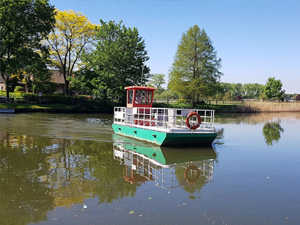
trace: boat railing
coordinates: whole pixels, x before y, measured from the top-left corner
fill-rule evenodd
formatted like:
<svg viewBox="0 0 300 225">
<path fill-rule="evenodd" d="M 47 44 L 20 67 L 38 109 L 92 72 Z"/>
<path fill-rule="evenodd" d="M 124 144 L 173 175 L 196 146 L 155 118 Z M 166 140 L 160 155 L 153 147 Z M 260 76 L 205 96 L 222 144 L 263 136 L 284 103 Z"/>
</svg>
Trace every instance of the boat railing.
<svg viewBox="0 0 300 225">
<path fill-rule="evenodd" d="M 121 165 L 127 165 L 126 169 L 128 169 L 131 171 L 126 171 L 131 177 L 134 173 L 138 174 L 142 177 L 149 181 L 154 181 L 156 184 L 156 186 L 166 189 L 170 189 L 178 187 L 185 184 L 181 181 L 185 181 L 190 185 L 192 180 L 197 183 L 200 176 L 202 181 L 204 178 L 206 183 L 213 181 L 214 169 L 214 159 L 208 159 L 204 160 L 187 162 L 183 163 L 176 163 L 169 165 L 165 165 L 158 162 L 157 161 L 142 154 L 125 148 L 122 145 L 114 144 L 114 159 L 119 161 Z M 198 177 L 199 178 L 195 179 L 195 174 L 195 170 L 198 171 Z M 179 173 L 175 171 L 185 171 L 181 173 Z M 190 166 L 193 170 L 189 170 Z M 189 179 L 191 175 L 191 179 Z"/>
<path fill-rule="evenodd" d="M 200 116 L 201 121 L 200 125 L 197 129 L 203 130 L 210 131 L 214 132 L 214 110 L 202 109 L 188 109 L 166 108 L 146 108 L 140 107 L 134 108 L 118 107 L 114 107 L 114 123 L 127 125 L 128 126 L 134 126 L 147 128 L 152 129 L 152 128 L 163 129 L 172 129 L 174 130 L 179 129 L 190 130 L 187 125 L 187 117 L 190 113 L 195 112 Z M 199 123 L 198 118 L 196 117 L 189 117 L 190 123 L 195 124 Z"/>
</svg>

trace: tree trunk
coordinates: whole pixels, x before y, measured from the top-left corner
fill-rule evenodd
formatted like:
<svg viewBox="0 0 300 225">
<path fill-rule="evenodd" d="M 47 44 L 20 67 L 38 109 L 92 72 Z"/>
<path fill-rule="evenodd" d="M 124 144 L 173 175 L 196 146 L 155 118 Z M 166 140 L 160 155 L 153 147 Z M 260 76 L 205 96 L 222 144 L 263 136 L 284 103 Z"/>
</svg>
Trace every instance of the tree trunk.
<svg viewBox="0 0 300 225">
<path fill-rule="evenodd" d="M 103 91 L 104 104 L 107 105 L 107 91 L 105 88 Z"/>
<path fill-rule="evenodd" d="M 70 95 L 69 90 L 69 81 L 67 80 L 65 80 L 66 94 L 66 95 Z"/>
<path fill-rule="evenodd" d="M 5 82 L 6 94 L 6 96 L 9 100 L 9 80 L 6 79 Z"/>
<path fill-rule="evenodd" d="M 195 92 L 194 94 L 193 92 L 192 101 L 192 106 L 195 107 L 196 105 L 196 100 L 195 102 L 196 96 Z"/>
</svg>

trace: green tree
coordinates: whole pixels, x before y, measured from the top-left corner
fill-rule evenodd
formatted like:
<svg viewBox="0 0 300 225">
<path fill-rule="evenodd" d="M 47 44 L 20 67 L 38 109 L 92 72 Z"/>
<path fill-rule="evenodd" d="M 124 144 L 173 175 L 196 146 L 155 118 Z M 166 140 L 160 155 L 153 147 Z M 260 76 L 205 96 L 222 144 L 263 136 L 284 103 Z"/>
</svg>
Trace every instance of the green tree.
<svg viewBox="0 0 300 225">
<path fill-rule="evenodd" d="M 240 83 L 235 83 L 233 84 L 232 85 L 233 96 L 235 97 L 238 96 L 242 96 L 243 94 L 243 85 Z"/>
<path fill-rule="evenodd" d="M 32 63 L 31 58 L 38 57 L 41 49 L 45 51 L 40 41 L 49 33 L 55 21 L 54 14 L 54 7 L 48 3 L 48 0 L 24 0 L 20 1 L 10 0 L 1 0 L 0 3 L 0 74 L 4 80 L 6 85 L 7 97 L 9 97 L 9 90 L 10 80 L 12 76 L 17 74 L 19 70 L 23 68 L 25 64 Z"/>
<path fill-rule="evenodd" d="M 126 97 L 124 87 L 134 85 L 145 85 L 150 76 L 150 69 L 144 64 L 149 58 L 145 49 L 145 45 L 144 41 L 136 28 L 128 28 L 123 25 L 122 22 L 116 23 L 113 21 L 105 22 L 101 20 L 101 24 L 96 37 L 97 41 L 94 52 L 85 55 L 83 59 L 86 64 L 86 66 L 83 71 L 77 76 L 79 80 L 85 80 L 85 83 L 89 83 L 92 87 L 94 95 L 101 96 L 106 103 L 109 98 L 112 100 L 117 99 L 124 104 Z"/>
<path fill-rule="evenodd" d="M 74 71 L 78 70 L 78 64 L 80 64 L 80 57 L 82 52 L 89 50 L 96 34 L 96 30 L 97 26 L 91 23 L 86 16 L 82 15 L 82 13 L 70 10 L 68 11 L 57 11 L 55 16 L 56 20 L 55 26 L 52 31 L 47 38 L 47 42 L 51 50 L 51 58 L 53 65 L 61 71 L 64 79 L 65 83 L 66 94 L 70 94 L 69 91 L 69 86 L 71 77 Z"/>
<path fill-rule="evenodd" d="M 155 91 L 154 96 L 154 98 L 157 99 L 178 99 L 178 97 L 177 93 L 174 92 L 169 89 L 165 89 L 167 90 L 164 90 L 160 93 L 156 93 Z"/>
<path fill-rule="evenodd" d="M 154 74 L 148 84 L 151 86 L 153 86 L 157 88 L 156 92 L 159 93 L 163 92 L 164 90 L 162 86 L 164 83 L 165 85 L 165 79 L 164 81 L 165 74 Z"/>
<path fill-rule="evenodd" d="M 233 98 L 232 97 L 230 92 L 226 92 L 223 98 L 224 101 L 229 101 Z"/>
<path fill-rule="evenodd" d="M 217 58 L 217 53 L 214 48 L 210 39 L 203 28 L 202 31 L 196 24 L 183 34 L 177 49 L 169 77 L 170 82 L 169 84 L 169 88 L 177 93 L 193 99 L 193 103 L 198 102 L 200 98 L 211 96 L 215 95 L 217 91 L 216 86 L 222 73 L 218 70 L 221 66 L 221 59 Z"/>
<path fill-rule="evenodd" d="M 247 98 L 258 98 L 260 95 L 262 91 L 263 93 L 264 87 L 265 86 L 257 83 L 247 83 L 249 84 L 244 84 L 242 88 L 244 96 L 242 97 Z"/>
<path fill-rule="evenodd" d="M 264 92 L 268 99 L 273 99 L 282 100 L 284 96 L 284 90 L 282 90 L 282 84 L 281 80 L 275 80 L 275 77 L 269 77 L 265 86 Z"/>
<path fill-rule="evenodd" d="M 221 92 L 225 94 L 225 93 L 230 92 L 231 95 L 232 93 L 232 84 L 228 83 L 227 83 L 221 82 L 223 83 L 220 83 L 221 88 Z"/>
</svg>

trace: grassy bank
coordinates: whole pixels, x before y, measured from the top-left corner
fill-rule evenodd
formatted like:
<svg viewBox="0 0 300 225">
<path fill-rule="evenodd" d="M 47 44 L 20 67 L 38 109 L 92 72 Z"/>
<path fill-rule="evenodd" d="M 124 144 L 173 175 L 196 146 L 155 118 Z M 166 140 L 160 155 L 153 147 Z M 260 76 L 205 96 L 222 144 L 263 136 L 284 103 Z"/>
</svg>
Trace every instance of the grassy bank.
<svg viewBox="0 0 300 225">
<path fill-rule="evenodd" d="M 38 112 L 60 113 L 113 113 L 113 106 L 105 106 L 89 104 L 80 105 L 76 105 L 54 104 L 39 104 L 17 103 L 0 103 L 0 109 L 15 109 L 16 114 L 17 113 Z"/>
<path fill-rule="evenodd" d="M 190 104 L 183 103 L 179 104 L 166 104 L 160 103 L 154 104 L 154 107 L 159 107 L 170 108 L 168 107 L 177 108 L 198 108 L 213 109 L 217 111 L 215 112 L 222 113 L 247 113 L 270 112 L 300 112 L 300 102 L 269 102 L 265 101 L 263 102 L 257 101 L 251 102 L 253 101 L 243 101 L 239 102 L 235 102 L 231 104 L 212 104 L 198 105 L 194 107 Z"/>
<path fill-rule="evenodd" d="M 153 107 L 172 108 L 197 108 L 214 109 L 218 113 L 246 113 L 269 112 L 300 112 L 300 102 L 243 102 L 239 103 L 222 105 L 220 104 L 216 105 L 214 104 L 206 105 L 197 105 L 196 107 L 192 107 L 192 105 L 185 103 L 175 103 L 171 104 L 161 103 L 154 103 Z M 97 104 L 90 102 L 90 103 L 70 105 L 62 104 L 40 104 L 18 103 L 0 103 L 0 109 L 15 109 L 16 113 L 25 112 L 42 112 L 65 113 L 113 113 L 113 105 L 105 105 Z"/>
</svg>

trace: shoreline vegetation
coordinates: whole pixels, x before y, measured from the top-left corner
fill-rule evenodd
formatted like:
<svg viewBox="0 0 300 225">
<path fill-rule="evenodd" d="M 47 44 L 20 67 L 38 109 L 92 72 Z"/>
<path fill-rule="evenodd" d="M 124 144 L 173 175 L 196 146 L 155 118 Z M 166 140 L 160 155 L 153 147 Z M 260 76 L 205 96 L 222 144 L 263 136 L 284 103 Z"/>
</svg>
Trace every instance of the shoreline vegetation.
<svg viewBox="0 0 300 225">
<path fill-rule="evenodd" d="M 184 103 L 154 103 L 152 107 L 167 108 L 193 108 L 197 109 L 199 108 L 212 109 L 216 110 L 216 113 L 255 113 L 294 112 L 300 112 L 300 102 L 278 102 L 242 101 L 240 102 L 234 102 L 230 104 L 206 104 L 196 105 L 196 107 L 192 107 L 190 104 Z M 76 104 L 72 105 L 62 104 L 47 104 L 25 103 L 0 103 L 0 109 L 15 109 L 15 113 L 45 112 L 48 113 L 103 113 L 112 114 L 113 112 L 114 106 L 121 106 L 119 105 L 108 105 L 92 103 L 86 104 Z"/>
</svg>

